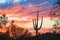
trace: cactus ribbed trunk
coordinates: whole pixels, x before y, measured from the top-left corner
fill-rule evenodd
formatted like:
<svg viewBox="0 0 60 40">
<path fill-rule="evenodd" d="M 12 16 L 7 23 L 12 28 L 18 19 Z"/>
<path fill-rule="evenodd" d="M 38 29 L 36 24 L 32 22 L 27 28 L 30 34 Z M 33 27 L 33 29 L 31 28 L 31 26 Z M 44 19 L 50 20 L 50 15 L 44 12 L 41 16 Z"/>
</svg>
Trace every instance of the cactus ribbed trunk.
<svg viewBox="0 0 60 40">
<path fill-rule="evenodd" d="M 36 37 L 38 34 L 38 13 L 37 11 L 37 15 L 36 20 L 37 18 L 36 23 L 37 21 L 36 30 L 37 28 L 36 33 Z"/>
<path fill-rule="evenodd" d="M 38 30 L 36 30 L 36 37 L 38 34 Z"/>
</svg>

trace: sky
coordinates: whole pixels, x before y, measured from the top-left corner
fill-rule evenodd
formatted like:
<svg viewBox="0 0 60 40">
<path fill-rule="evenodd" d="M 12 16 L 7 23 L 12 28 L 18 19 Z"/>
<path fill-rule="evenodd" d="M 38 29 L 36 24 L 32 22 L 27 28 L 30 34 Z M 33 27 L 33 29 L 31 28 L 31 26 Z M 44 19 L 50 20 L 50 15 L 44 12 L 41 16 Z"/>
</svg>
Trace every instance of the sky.
<svg viewBox="0 0 60 40">
<path fill-rule="evenodd" d="M 11 6 L 15 4 L 25 5 L 34 4 L 34 5 L 39 4 L 46 2 L 47 2 L 51 5 L 55 4 L 53 3 L 57 1 L 55 0 L 0 0 L 0 8 L 4 9 L 5 8 L 9 6 Z"/>
<path fill-rule="evenodd" d="M 39 14 L 39 26 L 41 21 L 41 16 L 44 16 L 43 23 L 43 28 L 51 28 L 55 22 L 56 21 L 52 21 L 52 24 L 50 18 L 48 18 L 48 15 L 51 10 L 50 11 L 50 7 L 52 7 L 55 1 L 56 3 L 56 0 L 0 0 L 0 14 L 4 14 L 5 13 L 8 17 L 9 20 L 15 20 L 15 22 L 19 24 L 19 25 L 25 27 L 30 28 L 34 27 L 32 25 L 32 19 L 35 19 L 36 17 L 36 12 L 39 11 L 40 11 Z M 47 21 L 46 22 L 46 20 L 47 20 Z"/>
<path fill-rule="evenodd" d="M 34 4 L 41 3 L 46 1 L 51 4 L 52 4 L 57 0 L 0 0 L 0 3 L 10 2 L 8 1 L 12 2 L 10 1 L 13 1 L 18 3 L 19 2 L 23 3 L 21 2 L 27 2 L 28 4 L 31 3 L 36 3 Z"/>
</svg>

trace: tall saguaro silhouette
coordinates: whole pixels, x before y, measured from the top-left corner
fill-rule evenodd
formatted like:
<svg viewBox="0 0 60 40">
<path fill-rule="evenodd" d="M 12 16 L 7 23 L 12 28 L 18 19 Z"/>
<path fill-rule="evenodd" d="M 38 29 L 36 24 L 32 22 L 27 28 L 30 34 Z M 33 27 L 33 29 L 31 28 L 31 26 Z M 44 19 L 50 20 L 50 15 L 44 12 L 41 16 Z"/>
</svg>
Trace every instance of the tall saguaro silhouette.
<svg viewBox="0 0 60 40">
<path fill-rule="evenodd" d="M 42 18 L 40 27 L 38 27 L 38 19 L 39 11 L 37 11 L 37 15 L 35 20 L 31 20 L 33 21 L 33 27 L 36 32 L 36 37 L 38 34 L 38 30 L 40 30 L 42 26 L 43 20 L 43 15 Z"/>
</svg>

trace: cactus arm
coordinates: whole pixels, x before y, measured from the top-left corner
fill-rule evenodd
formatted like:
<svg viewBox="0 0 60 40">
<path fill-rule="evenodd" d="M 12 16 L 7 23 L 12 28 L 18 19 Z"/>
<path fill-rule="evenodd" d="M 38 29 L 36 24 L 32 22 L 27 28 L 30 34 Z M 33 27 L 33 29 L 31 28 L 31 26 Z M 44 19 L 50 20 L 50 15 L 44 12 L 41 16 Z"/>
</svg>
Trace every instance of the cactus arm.
<svg viewBox="0 0 60 40">
<path fill-rule="evenodd" d="M 31 21 L 33 21 L 33 27 L 36 31 L 36 19 Z"/>
<path fill-rule="evenodd" d="M 34 24 L 34 20 L 32 20 L 33 24 L 33 28 L 35 25 Z"/>
<path fill-rule="evenodd" d="M 41 24 L 39 28 L 39 30 L 42 26 L 43 20 L 43 15 L 42 17 Z"/>
</svg>

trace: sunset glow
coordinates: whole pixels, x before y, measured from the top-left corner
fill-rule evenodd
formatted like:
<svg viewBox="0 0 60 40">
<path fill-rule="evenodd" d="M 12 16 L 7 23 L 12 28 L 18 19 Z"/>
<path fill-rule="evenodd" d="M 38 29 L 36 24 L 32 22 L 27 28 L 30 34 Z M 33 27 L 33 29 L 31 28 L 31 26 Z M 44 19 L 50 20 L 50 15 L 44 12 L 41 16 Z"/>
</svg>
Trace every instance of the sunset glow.
<svg viewBox="0 0 60 40">
<path fill-rule="evenodd" d="M 53 0 L 51 3 L 50 0 L 44 0 L 43 1 L 42 0 L 40 1 L 40 0 L 34 0 L 32 1 L 32 0 L 0 0 L 0 16 L 2 16 L 3 14 L 6 14 L 7 19 L 8 17 L 7 24 L 6 25 L 4 25 L 2 23 L 3 27 L 2 28 L 0 28 L 0 32 L 5 33 L 9 30 L 9 35 L 12 37 L 13 33 L 12 33 L 12 30 L 13 29 L 11 24 L 14 24 L 15 27 L 16 27 L 16 32 L 15 32 L 17 35 L 20 35 L 20 34 L 23 35 L 24 33 L 28 31 L 28 33 L 31 33 L 32 35 L 31 36 L 33 35 L 33 36 L 37 34 L 35 34 L 37 32 L 34 30 L 34 28 L 33 28 L 33 22 L 32 21 L 33 20 L 36 19 L 37 13 L 38 12 L 38 29 L 40 26 L 41 25 L 41 20 L 43 15 L 43 23 L 42 23 L 42 26 L 41 29 L 39 30 L 38 31 L 40 34 L 46 33 L 46 32 L 51 32 L 55 30 L 53 29 L 54 24 L 56 26 L 55 24 L 57 24 L 57 21 L 58 21 L 58 23 L 60 23 L 59 19 L 60 20 L 60 15 L 59 15 L 60 13 L 59 13 L 60 11 L 57 12 L 58 9 L 59 8 L 59 6 L 57 8 L 54 6 L 54 8 L 53 8 L 53 5 L 52 4 L 53 4 L 53 2 L 57 1 L 55 0 L 55 1 Z M 54 13 L 50 12 L 53 11 Z M 53 20 L 51 20 L 51 17 Z M 57 26 L 60 27 L 60 25 Z M 54 10 L 54 9 L 56 9 Z M 51 14 L 53 14 L 51 15 Z M 58 20 L 56 21 L 56 20 Z M 38 11 L 39 11 L 39 12 Z M 54 13 L 55 13 L 55 14 Z M 0 21 L 1 21 L 1 20 Z M 20 29 L 19 28 L 20 28 Z"/>
</svg>

